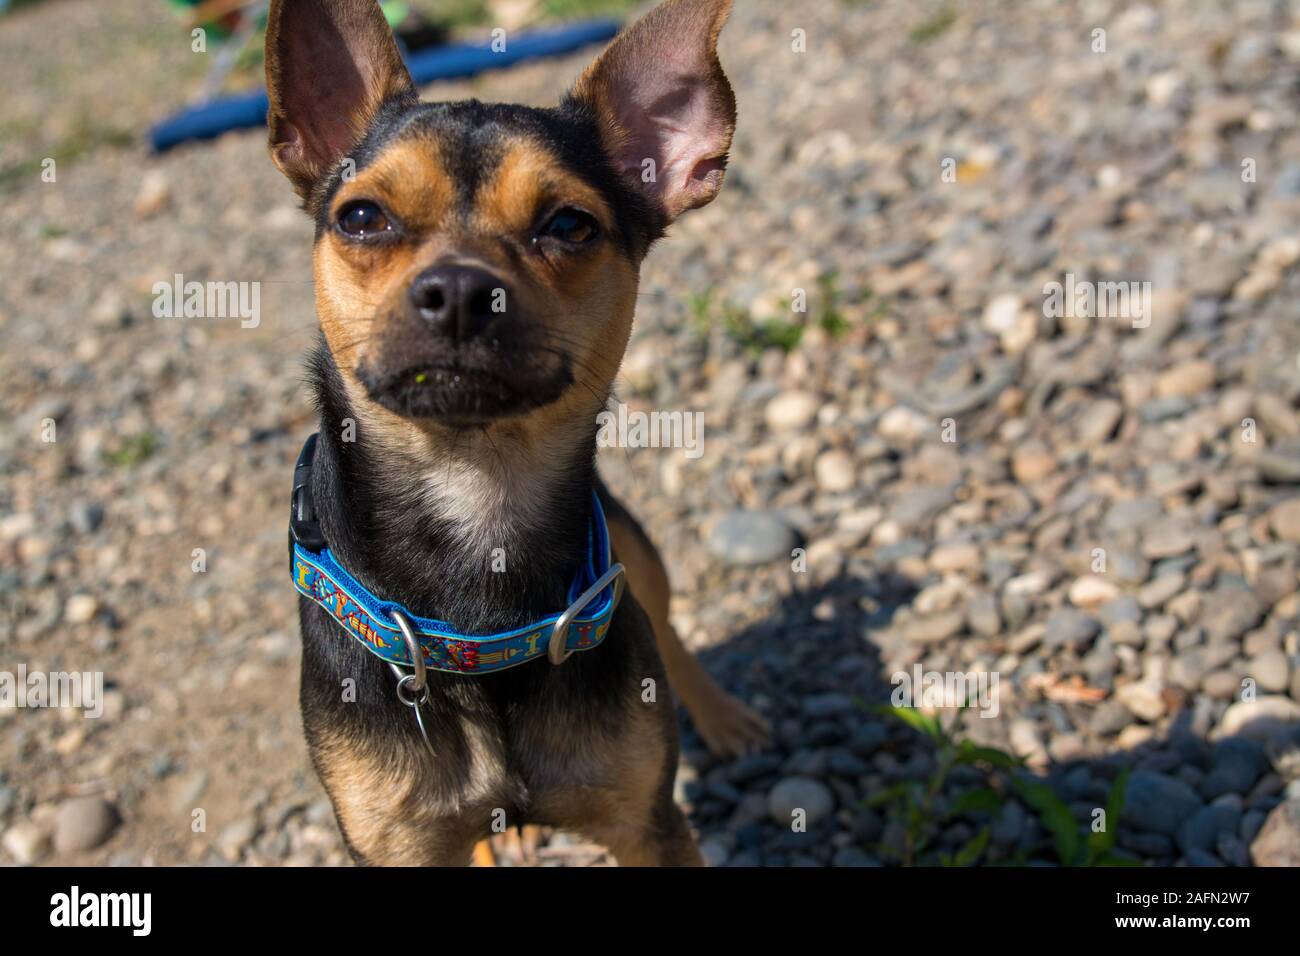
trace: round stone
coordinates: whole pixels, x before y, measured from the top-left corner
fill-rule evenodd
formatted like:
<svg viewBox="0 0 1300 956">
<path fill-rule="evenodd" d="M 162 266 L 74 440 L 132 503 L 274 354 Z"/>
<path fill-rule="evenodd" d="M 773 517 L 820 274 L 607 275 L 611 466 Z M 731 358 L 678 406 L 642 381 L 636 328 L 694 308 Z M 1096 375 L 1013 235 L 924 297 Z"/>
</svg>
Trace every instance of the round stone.
<svg viewBox="0 0 1300 956">
<path fill-rule="evenodd" d="M 106 841 L 116 829 L 120 821 L 116 809 L 107 801 L 99 797 L 93 796 L 69 799 L 59 809 L 56 820 L 54 840 L 56 849 L 61 853 L 79 852 L 93 849 Z"/>
<path fill-rule="evenodd" d="M 1213 388 L 1216 380 L 1216 373 L 1213 363 L 1207 360 L 1196 360 L 1182 363 L 1164 372 L 1157 378 L 1156 387 L 1157 394 L 1161 397 L 1196 397 Z"/>
<path fill-rule="evenodd" d="M 905 406 L 897 406 L 885 412 L 881 417 L 877 426 L 878 433 L 885 439 L 900 443 L 908 443 L 916 441 L 932 427 L 932 421 L 919 412 Z"/>
<path fill-rule="evenodd" d="M 737 511 L 727 515 L 714 526 L 707 539 L 709 551 L 733 566 L 740 566 L 764 564 L 779 558 L 789 558 L 798 541 L 795 531 L 778 517 L 770 513 Z"/>
<path fill-rule="evenodd" d="M 84 624 L 90 622 L 98 611 L 99 605 L 97 599 L 90 595 L 78 594 L 70 597 L 65 604 L 64 613 L 64 620 L 70 624 Z"/>
<path fill-rule="evenodd" d="M 788 827 L 801 818 L 797 815 L 802 811 L 804 822 L 810 826 L 829 815 L 834 810 L 834 798 L 830 790 L 820 782 L 808 777 L 790 777 L 779 782 L 770 792 L 768 798 L 768 809 L 770 818 L 780 826 Z"/>
<path fill-rule="evenodd" d="M 815 462 L 814 471 L 816 482 L 819 489 L 832 493 L 848 491 L 855 486 L 856 478 L 853 459 L 849 453 L 840 449 L 833 449 L 820 454 Z"/>
<path fill-rule="evenodd" d="M 1119 598 L 1121 592 L 1117 586 L 1097 575 L 1084 575 L 1073 582 L 1070 587 L 1068 595 L 1071 603 L 1079 607 L 1088 608 L 1095 608 Z"/>
<path fill-rule="evenodd" d="M 964 615 L 959 611 L 952 611 L 915 619 L 906 626 L 905 635 L 909 641 L 924 644 L 934 643 L 945 640 L 961 631 L 965 622 Z"/>
<path fill-rule="evenodd" d="M 778 395 L 769 402 L 765 410 L 765 418 L 769 428 L 777 432 L 790 431 L 807 427 L 812 424 L 821 405 L 820 400 L 813 394 L 802 391 L 788 391 Z"/>
<path fill-rule="evenodd" d="M 1300 543 L 1300 498 L 1292 498 L 1274 507 L 1268 517 L 1274 534 L 1282 541 L 1293 543 Z"/>
<path fill-rule="evenodd" d="M 1057 469 L 1057 458 L 1049 451 L 1040 447 L 1029 446 L 1015 450 L 1012 461 L 1012 469 L 1016 480 L 1022 484 L 1032 484 L 1045 478 Z"/>
<path fill-rule="evenodd" d="M 929 564 L 934 571 L 941 573 L 966 571 L 977 567 L 981 559 L 980 549 L 974 544 L 969 542 L 957 542 L 936 547 L 930 555 Z"/>
<path fill-rule="evenodd" d="M 20 821 L 8 829 L 0 842 L 0 846 L 20 865 L 31 865 L 39 862 L 49 855 L 51 848 L 50 834 L 44 829 L 29 821 Z"/>
<path fill-rule="evenodd" d="M 1248 664 L 1246 671 L 1248 675 L 1254 677 L 1260 689 L 1273 693 L 1284 693 L 1288 688 L 1290 665 L 1286 655 L 1281 649 L 1271 649 L 1256 655 Z"/>
<path fill-rule="evenodd" d="M 1228 707 L 1215 729 L 1213 736 L 1220 739 L 1226 737 L 1241 736 L 1267 744 L 1271 740 L 1287 739 L 1294 733 L 1296 724 L 1300 722 L 1300 702 L 1280 695 L 1268 695 L 1249 700 L 1239 700 Z"/>
</svg>

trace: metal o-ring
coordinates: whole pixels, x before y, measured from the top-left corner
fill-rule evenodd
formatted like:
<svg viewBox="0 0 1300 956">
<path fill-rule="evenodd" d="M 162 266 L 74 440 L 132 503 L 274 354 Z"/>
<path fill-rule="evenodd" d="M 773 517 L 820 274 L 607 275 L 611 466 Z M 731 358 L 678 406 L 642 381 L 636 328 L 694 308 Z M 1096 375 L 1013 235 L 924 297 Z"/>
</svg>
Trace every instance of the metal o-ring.
<svg viewBox="0 0 1300 956">
<path fill-rule="evenodd" d="M 411 693 L 419 696 L 408 696 L 405 692 L 406 685 L 410 682 L 414 683 L 417 675 L 411 674 L 401 675 L 397 684 L 396 693 L 400 702 L 408 706 L 415 707 L 419 704 L 428 703 L 428 687 L 414 689 Z"/>
</svg>

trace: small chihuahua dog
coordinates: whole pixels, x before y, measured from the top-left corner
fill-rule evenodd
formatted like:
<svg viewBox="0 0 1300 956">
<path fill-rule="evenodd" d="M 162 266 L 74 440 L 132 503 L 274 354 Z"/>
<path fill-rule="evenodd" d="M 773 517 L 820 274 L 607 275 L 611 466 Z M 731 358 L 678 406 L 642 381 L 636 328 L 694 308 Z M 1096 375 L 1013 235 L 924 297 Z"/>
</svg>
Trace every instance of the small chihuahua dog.
<svg viewBox="0 0 1300 956">
<path fill-rule="evenodd" d="M 641 261 L 677 216 L 711 201 L 720 190 L 735 121 L 735 101 L 715 48 L 732 0 L 668 0 L 624 32 L 584 71 L 559 107 L 543 109 L 469 101 L 421 103 L 376 0 L 275 0 L 270 8 L 265 45 L 271 155 L 315 220 L 314 290 L 322 335 L 311 364 L 321 427 L 303 480 L 323 542 L 371 611 L 387 602 L 471 636 L 520 629 L 569 607 L 597 513 L 628 582 L 599 644 L 556 663 L 545 656 L 486 674 L 429 666 L 422 702 L 397 697 L 393 669 L 356 638 L 375 635 L 322 600 L 301 599 L 301 713 L 312 758 L 354 859 L 373 864 L 464 864 L 501 824 L 567 827 L 607 847 L 622 865 L 699 865 L 701 856 L 672 794 L 679 744 L 668 680 L 707 744 L 720 753 L 737 753 L 765 739 L 764 720 L 714 684 L 668 623 L 669 586 L 662 561 L 643 530 L 598 480 L 594 463 L 598 413 L 605 409 L 631 329 Z"/>
</svg>

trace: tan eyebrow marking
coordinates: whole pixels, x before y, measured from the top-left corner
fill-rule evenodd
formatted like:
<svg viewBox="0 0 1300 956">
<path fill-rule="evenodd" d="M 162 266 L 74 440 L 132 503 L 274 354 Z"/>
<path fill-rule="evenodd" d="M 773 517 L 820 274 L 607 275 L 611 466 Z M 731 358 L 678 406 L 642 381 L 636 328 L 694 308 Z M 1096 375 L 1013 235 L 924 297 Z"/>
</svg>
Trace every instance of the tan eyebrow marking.
<svg viewBox="0 0 1300 956">
<path fill-rule="evenodd" d="M 610 229 L 611 213 L 599 192 L 583 180 L 567 172 L 550 152 L 537 143 L 521 140 L 509 145 L 491 180 L 482 186 L 475 197 L 474 212 L 480 228 L 487 232 L 520 233 L 533 226 L 535 218 L 550 204 L 571 204 L 579 206 L 591 213 L 603 229 Z"/>
<path fill-rule="evenodd" d="M 453 208 L 455 197 L 454 183 L 441 158 L 437 140 L 426 136 L 418 136 L 391 144 L 372 164 L 357 172 L 355 179 L 342 185 L 331 202 L 331 219 L 343 205 L 355 199 L 368 198 L 381 202 L 406 227 L 417 232 L 437 229 Z"/>
</svg>

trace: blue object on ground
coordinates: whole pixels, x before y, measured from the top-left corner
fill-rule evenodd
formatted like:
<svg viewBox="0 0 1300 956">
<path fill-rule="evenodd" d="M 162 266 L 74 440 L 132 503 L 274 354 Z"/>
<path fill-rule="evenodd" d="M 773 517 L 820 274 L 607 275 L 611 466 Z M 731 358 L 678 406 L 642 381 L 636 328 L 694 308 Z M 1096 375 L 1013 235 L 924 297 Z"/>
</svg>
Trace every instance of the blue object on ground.
<svg viewBox="0 0 1300 956">
<path fill-rule="evenodd" d="M 437 80 L 464 78 L 491 69 L 507 67 L 526 60 L 563 54 L 614 37 L 620 27 L 617 20 L 599 19 L 507 37 L 505 51 L 493 51 L 490 44 L 456 44 L 427 49 L 411 55 L 406 64 L 415 84 L 421 85 Z M 160 152 L 187 141 L 209 139 L 231 130 L 258 126 L 265 123 L 268 104 L 266 91 L 259 91 L 216 99 L 185 110 L 157 124 L 149 133 L 153 150 Z"/>
</svg>

